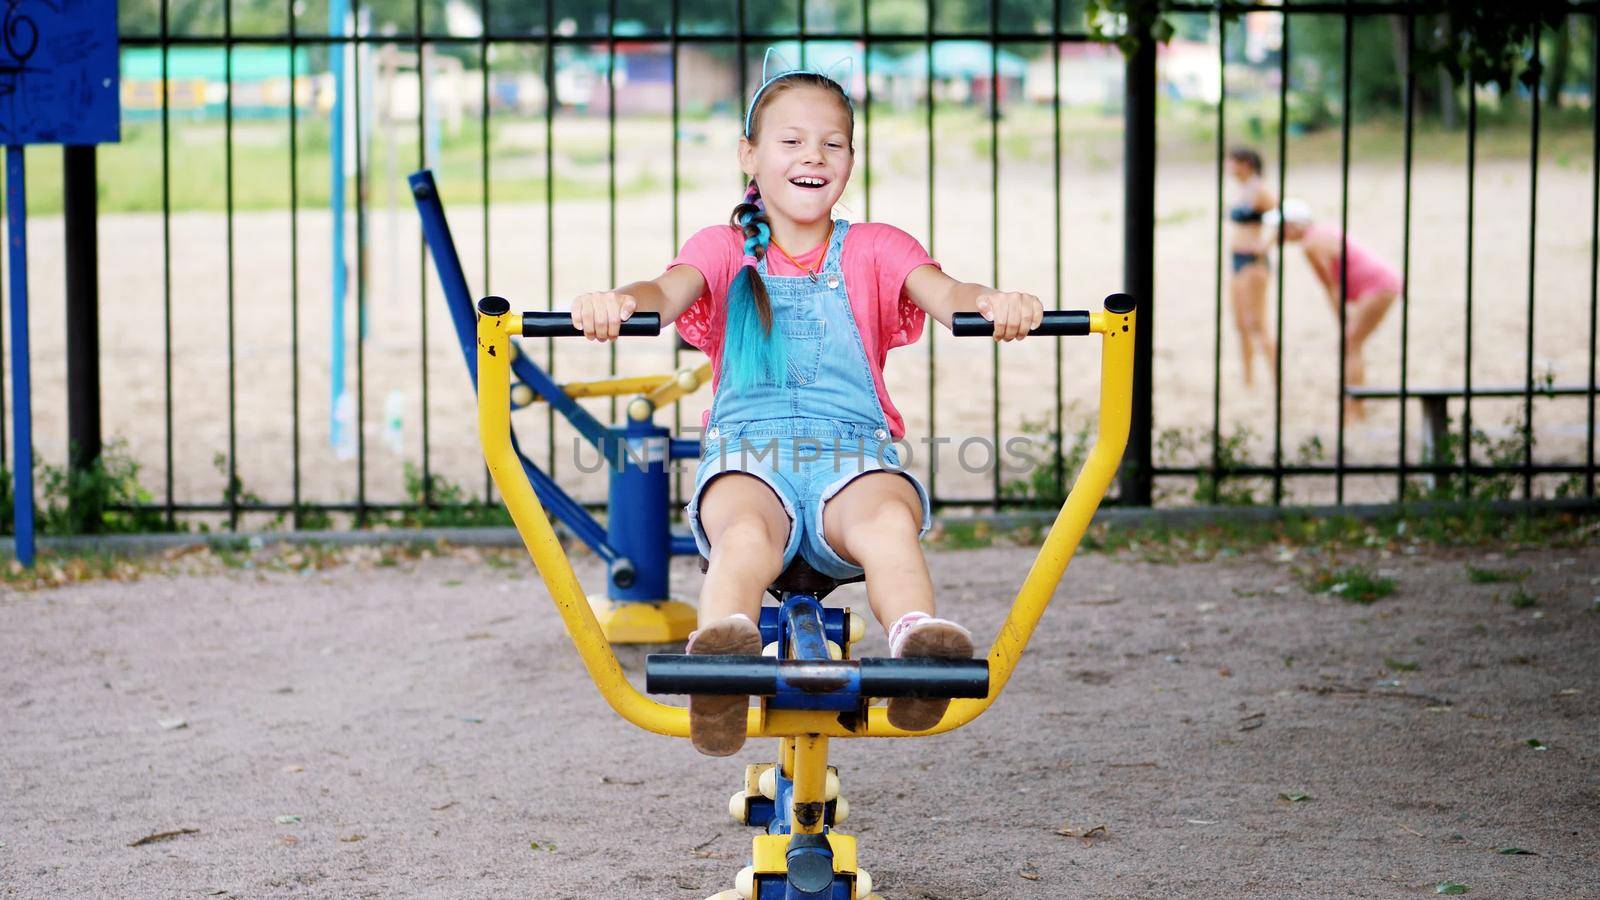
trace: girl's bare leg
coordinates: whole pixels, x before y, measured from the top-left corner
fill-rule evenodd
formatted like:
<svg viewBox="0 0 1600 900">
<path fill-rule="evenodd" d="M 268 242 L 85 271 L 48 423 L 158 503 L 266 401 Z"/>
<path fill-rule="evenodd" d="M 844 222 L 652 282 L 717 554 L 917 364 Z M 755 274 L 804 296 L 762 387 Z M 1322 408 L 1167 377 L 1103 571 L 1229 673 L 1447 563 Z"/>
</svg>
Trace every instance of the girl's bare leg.
<svg viewBox="0 0 1600 900">
<path fill-rule="evenodd" d="M 1398 296 L 1398 292 L 1385 290 L 1363 296 L 1357 303 L 1352 304 L 1347 315 L 1347 345 L 1351 343 L 1362 344 L 1378 326 Z"/>
<path fill-rule="evenodd" d="M 1363 296 L 1359 301 L 1348 306 L 1346 315 L 1345 364 L 1345 386 L 1359 386 L 1365 384 L 1364 343 L 1380 323 L 1397 296 L 1397 291 L 1384 291 Z M 1347 397 L 1346 412 L 1348 417 L 1359 420 L 1365 417 L 1364 403 L 1357 399 Z"/>
<path fill-rule="evenodd" d="M 710 543 L 711 553 L 700 601 L 700 629 L 690 636 L 687 653 L 720 655 L 758 655 L 762 649 L 757 623 L 763 591 L 781 572 L 783 551 L 792 525 L 781 501 L 763 481 L 745 473 L 722 474 L 709 483 L 700 502 L 700 521 Z M 748 696 L 692 695 L 689 702 L 691 740 L 697 750 L 707 755 L 726 756 L 739 751 L 746 739 Z"/>
<path fill-rule="evenodd" d="M 717 477 L 707 485 L 700 502 L 700 521 L 710 543 L 709 565 L 700 595 L 699 620 L 702 627 L 737 613 L 755 619 L 765 590 L 781 573 L 783 552 L 792 526 L 781 501 L 765 483 L 751 474 L 729 473 Z"/>
<path fill-rule="evenodd" d="M 1230 300 L 1235 327 L 1238 334 L 1244 382 L 1245 386 L 1252 386 L 1254 381 L 1253 358 L 1253 344 L 1255 332 L 1252 322 L 1245 272 L 1234 273 L 1229 283 Z"/>
<path fill-rule="evenodd" d="M 1270 377 L 1275 381 L 1277 377 L 1277 346 L 1271 330 L 1268 326 L 1267 309 L 1267 298 L 1269 281 L 1268 268 L 1264 265 L 1255 265 L 1247 268 L 1248 279 L 1246 283 L 1250 291 L 1251 320 L 1256 332 L 1256 344 L 1259 348 Z"/>
<path fill-rule="evenodd" d="M 826 503 L 823 514 L 824 537 L 839 556 L 865 569 L 869 602 L 891 639 L 891 649 L 906 657 L 970 657 L 974 653 L 970 632 L 955 623 L 931 618 L 934 611 L 932 586 L 918 537 L 923 513 L 915 488 L 902 476 L 894 473 L 870 473 L 855 480 Z M 891 698 L 888 710 L 889 723 L 906 731 L 924 731 L 937 725 L 949 705 L 946 698 Z"/>
<path fill-rule="evenodd" d="M 826 502 L 823 513 L 823 535 L 839 557 L 865 570 L 867 593 L 872 610 L 886 631 L 906 613 L 921 612 L 933 616 L 935 608 L 932 585 L 918 537 L 922 519 L 921 502 L 914 487 L 900 474 L 875 471 L 856 478 Z"/>
<path fill-rule="evenodd" d="M 1254 383 L 1254 358 L 1258 351 L 1265 360 L 1270 375 L 1275 376 L 1276 347 L 1266 324 L 1267 267 L 1261 264 L 1251 264 L 1233 275 L 1230 288 L 1236 327 L 1239 331 L 1241 351 L 1244 367 L 1244 382 L 1248 387 Z"/>
</svg>

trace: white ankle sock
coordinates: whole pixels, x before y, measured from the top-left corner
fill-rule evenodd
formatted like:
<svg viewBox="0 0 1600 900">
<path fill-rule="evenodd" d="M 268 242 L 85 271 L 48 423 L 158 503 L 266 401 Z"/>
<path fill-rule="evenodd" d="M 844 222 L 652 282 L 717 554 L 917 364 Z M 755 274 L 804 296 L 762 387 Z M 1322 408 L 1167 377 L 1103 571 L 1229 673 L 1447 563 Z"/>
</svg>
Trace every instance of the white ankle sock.
<svg viewBox="0 0 1600 900">
<path fill-rule="evenodd" d="M 889 643 L 891 657 L 899 657 L 906 637 L 916 624 L 933 618 L 926 613 L 918 611 L 913 611 L 904 615 L 891 626 L 887 635 Z"/>
</svg>

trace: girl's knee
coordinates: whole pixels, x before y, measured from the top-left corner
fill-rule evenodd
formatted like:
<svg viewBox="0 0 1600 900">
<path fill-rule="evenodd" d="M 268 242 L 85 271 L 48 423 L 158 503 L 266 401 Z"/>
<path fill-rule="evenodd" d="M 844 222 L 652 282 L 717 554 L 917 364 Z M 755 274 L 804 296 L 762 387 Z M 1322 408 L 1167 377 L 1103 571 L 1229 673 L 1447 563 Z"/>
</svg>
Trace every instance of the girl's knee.
<svg viewBox="0 0 1600 900">
<path fill-rule="evenodd" d="M 765 562 L 767 557 L 780 558 L 788 540 L 788 527 L 780 528 L 775 523 L 755 512 L 734 513 L 714 531 L 708 529 L 707 536 L 714 551 L 732 552 L 741 557 L 761 558 Z"/>
<path fill-rule="evenodd" d="M 742 473 L 725 473 L 714 478 L 704 487 L 699 503 L 698 519 L 707 536 L 713 543 L 728 530 L 753 531 L 758 529 L 776 538 L 782 548 L 790 526 L 790 517 L 784 504 L 771 486 L 755 476 Z"/>
<path fill-rule="evenodd" d="M 858 505 L 844 510 L 836 517 L 837 533 L 852 555 L 859 557 L 863 551 L 870 553 L 873 548 L 915 542 L 921 530 L 922 514 L 919 500 L 912 502 L 903 497 L 891 496 L 878 503 Z"/>
</svg>

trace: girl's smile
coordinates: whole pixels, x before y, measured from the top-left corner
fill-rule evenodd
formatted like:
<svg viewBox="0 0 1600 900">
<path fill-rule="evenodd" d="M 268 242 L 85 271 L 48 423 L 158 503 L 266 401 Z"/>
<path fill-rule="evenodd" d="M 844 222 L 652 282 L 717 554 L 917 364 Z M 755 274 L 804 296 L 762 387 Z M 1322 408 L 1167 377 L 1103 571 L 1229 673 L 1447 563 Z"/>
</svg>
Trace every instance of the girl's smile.
<svg viewBox="0 0 1600 900">
<path fill-rule="evenodd" d="M 779 244 L 807 249 L 820 241 L 853 168 L 850 119 L 846 111 L 824 91 L 807 87 L 787 90 L 766 102 L 753 126 L 754 138 L 740 140 L 739 156 L 742 170 L 756 181 Z"/>
</svg>

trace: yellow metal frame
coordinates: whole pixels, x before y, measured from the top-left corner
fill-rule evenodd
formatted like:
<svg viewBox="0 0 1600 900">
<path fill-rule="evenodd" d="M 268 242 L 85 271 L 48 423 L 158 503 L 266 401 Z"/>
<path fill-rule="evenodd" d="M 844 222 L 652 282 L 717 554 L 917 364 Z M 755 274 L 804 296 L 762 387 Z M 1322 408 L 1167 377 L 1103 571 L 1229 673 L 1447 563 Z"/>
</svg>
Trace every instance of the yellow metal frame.
<svg viewBox="0 0 1600 900">
<path fill-rule="evenodd" d="M 955 700 L 939 724 L 925 732 L 907 732 L 889 725 L 884 707 L 873 707 L 864 720 L 846 725 L 832 712 L 750 709 L 747 732 L 753 737 L 898 737 L 948 732 L 975 720 L 995 702 L 1009 680 L 1118 467 L 1127 442 L 1131 410 L 1135 313 L 1092 312 L 1090 330 L 1102 336 L 1102 364 L 1098 434 L 1093 448 L 1020 587 L 1009 614 L 989 650 L 989 693 L 985 698 Z M 521 315 L 509 313 L 497 316 L 478 315 L 479 430 L 487 465 L 519 532 L 596 687 L 618 715 L 646 731 L 682 738 L 688 735 L 688 710 L 646 697 L 627 680 L 511 444 L 509 381 L 509 335 L 522 333 Z"/>
<path fill-rule="evenodd" d="M 589 596 L 589 601 L 606 640 L 612 644 L 659 644 L 685 641 L 697 626 L 697 608 L 679 600 L 641 601 L 615 601 L 602 594 Z"/>
<path fill-rule="evenodd" d="M 709 379 L 711 372 L 711 363 L 707 362 L 694 369 L 687 369 L 668 375 L 634 376 L 586 382 L 569 382 L 559 386 L 566 395 L 573 398 L 581 398 L 630 394 L 642 394 L 658 408 L 674 401 L 695 390 Z M 536 403 L 545 401 L 542 396 L 536 395 L 531 402 Z"/>
<path fill-rule="evenodd" d="M 759 835 L 753 839 L 752 862 L 756 874 L 763 875 L 785 874 L 787 870 L 787 851 L 791 836 L 787 834 Z M 856 841 L 854 837 L 836 832 L 830 832 L 826 835 L 832 855 L 834 873 L 850 875 L 853 880 L 858 869 Z"/>
</svg>

